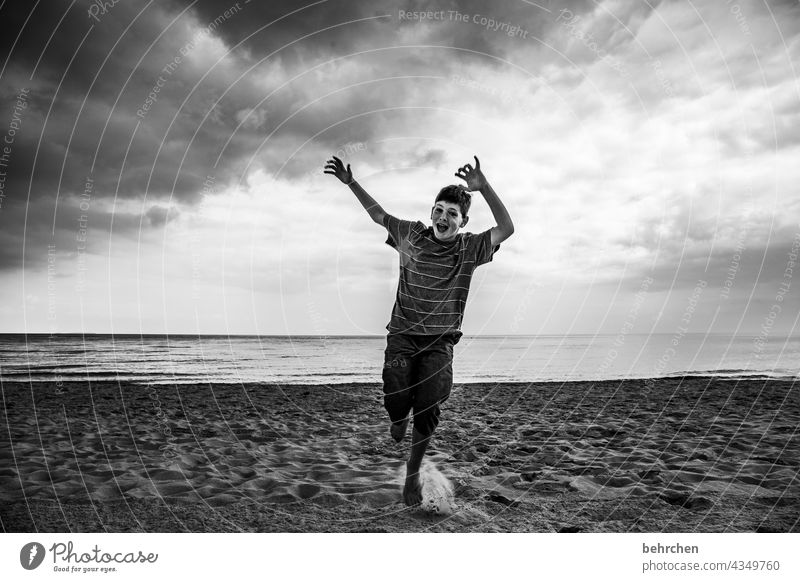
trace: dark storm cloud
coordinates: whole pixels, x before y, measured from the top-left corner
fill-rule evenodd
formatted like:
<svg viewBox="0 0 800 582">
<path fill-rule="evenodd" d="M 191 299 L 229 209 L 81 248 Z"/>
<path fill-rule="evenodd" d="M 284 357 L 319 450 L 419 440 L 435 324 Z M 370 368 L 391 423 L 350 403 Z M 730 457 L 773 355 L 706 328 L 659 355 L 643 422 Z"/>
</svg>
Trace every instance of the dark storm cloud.
<svg viewBox="0 0 800 582">
<path fill-rule="evenodd" d="M 165 225 L 169 221 L 174 220 L 177 216 L 178 212 L 169 208 L 164 206 L 155 205 L 146 211 L 145 215 L 149 221 L 150 225 L 156 227 Z"/>
<path fill-rule="evenodd" d="M 633 262 L 623 257 L 604 262 L 602 268 L 628 272 L 628 280 L 635 281 L 647 277 L 653 278 L 650 291 L 672 291 L 692 288 L 700 281 L 705 281 L 715 298 L 726 295 L 725 300 L 745 301 L 756 286 L 761 286 L 768 298 L 776 296 L 782 284 L 788 282 L 790 287 L 796 286 L 797 269 L 789 261 L 797 262 L 800 245 L 800 224 L 793 227 L 776 227 L 771 231 L 758 221 L 743 222 L 733 235 L 724 236 L 718 233 L 712 250 L 713 224 L 709 223 L 700 228 L 692 227 L 689 231 L 661 239 L 658 245 L 658 262 L 651 264 L 646 261 Z M 800 294 L 794 292 L 785 298 L 787 304 L 800 307 Z"/>
<path fill-rule="evenodd" d="M 503 58 L 516 39 L 475 24 L 452 20 L 423 24 L 399 20 L 399 11 L 455 11 L 466 15 L 482 14 L 543 37 L 552 20 L 548 12 L 522 2 L 491 6 L 481 2 L 320 2 L 303 9 L 305 3 L 212 1 L 153 3 L 129 1 L 103 4 L 82 0 L 73 4 L 5 2 L 0 10 L 2 54 L 6 54 L 0 90 L 4 104 L 3 117 L 10 119 L 12 99 L 24 87 L 31 95 L 14 145 L 0 221 L 11 245 L 21 245 L 22 230 L 47 232 L 48 223 L 80 192 L 87 178 L 94 180 L 93 197 L 143 198 L 196 203 L 207 175 L 214 175 L 217 190 L 244 179 L 245 168 L 264 167 L 289 179 L 305 174 L 325 149 L 335 151 L 346 143 L 370 141 L 384 120 L 403 116 L 404 96 L 430 93 L 435 81 L 374 81 L 384 76 L 429 75 L 432 58 L 445 78 L 448 66 L 473 60 L 478 52 Z M 224 44 L 217 53 L 202 53 L 198 40 L 219 38 Z M 335 94 L 314 105 L 311 101 L 346 84 L 366 81 L 365 85 Z M 330 59 L 367 49 L 387 49 L 321 66 Z M 396 48 L 401 44 L 437 45 L 443 50 Z M 341 119 L 358 114 L 357 123 L 339 123 Z M 305 150 L 300 146 L 317 135 Z M 17 264 L 0 261 L 0 268 Z"/>
<path fill-rule="evenodd" d="M 174 211 L 155 205 L 148 208 L 142 213 L 123 211 L 93 202 L 90 197 L 67 195 L 56 204 L 55 196 L 43 196 L 31 199 L 27 207 L 18 205 L 2 209 L 3 224 L 11 228 L 0 228 L 0 263 L 6 269 L 35 269 L 47 260 L 50 247 L 61 256 L 74 257 L 79 253 L 96 254 L 109 253 L 111 232 L 135 238 L 147 227 L 161 227 L 176 216 Z"/>
<path fill-rule="evenodd" d="M 163 67 L 188 51 L 192 41 L 191 14 L 174 21 L 177 12 L 168 14 L 160 6 L 139 2 L 120 2 L 94 19 L 86 13 L 93 4 L 81 1 L 72 6 L 47 3 L 5 2 L 0 12 L 4 52 L 7 56 L 0 85 L 2 120 L 13 120 L 16 126 L 3 178 L 3 202 L 0 212 L 0 226 L 4 237 L 0 269 L 42 265 L 42 245 L 57 242 L 60 249 L 70 247 L 58 218 L 53 233 L 53 217 L 66 217 L 78 211 L 78 196 L 88 179 L 93 180 L 92 200 L 143 198 L 195 201 L 208 174 L 214 174 L 218 184 L 224 184 L 240 166 L 237 159 L 256 147 L 245 130 L 227 147 L 228 164 L 211 171 L 235 124 L 232 111 L 238 108 L 236 92 L 223 106 L 215 109 L 213 97 L 221 95 L 228 81 L 223 74 L 211 77 L 207 86 L 189 95 L 204 72 L 189 64 L 163 75 Z M 141 217 L 115 216 L 115 231 L 138 230 Z M 93 203 L 87 211 L 96 230 L 111 222 L 98 205 Z M 144 225 L 158 227 L 166 218 L 153 210 L 144 217 Z M 20 90 L 27 96 L 25 109 L 18 114 L 13 107 Z M 144 116 L 136 114 L 147 104 L 148 95 L 155 96 Z M 74 224 L 67 228 L 74 236 Z M 7 122 L 0 127 L 6 134 Z"/>
</svg>

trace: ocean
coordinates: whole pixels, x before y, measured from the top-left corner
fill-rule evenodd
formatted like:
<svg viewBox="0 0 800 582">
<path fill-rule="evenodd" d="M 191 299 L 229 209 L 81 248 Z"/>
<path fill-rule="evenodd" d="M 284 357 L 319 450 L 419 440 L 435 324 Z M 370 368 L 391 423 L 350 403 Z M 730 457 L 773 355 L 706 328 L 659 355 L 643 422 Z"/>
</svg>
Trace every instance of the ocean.
<svg viewBox="0 0 800 582">
<path fill-rule="evenodd" d="M 63 334 L 0 334 L 0 382 L 45 382 L 120 381 L 147 384 L 238 383 L 301 384 L 380 383 L 386 336 L 230 336 Z M 739 378 L 800 378 L 800 336 L 762 338 L 716 334 L 624 334 L 612 335 L 464 336 L 454 349 L 454 382 L 461 383 L 608 380 L 693 375 Z"/>
</svg>

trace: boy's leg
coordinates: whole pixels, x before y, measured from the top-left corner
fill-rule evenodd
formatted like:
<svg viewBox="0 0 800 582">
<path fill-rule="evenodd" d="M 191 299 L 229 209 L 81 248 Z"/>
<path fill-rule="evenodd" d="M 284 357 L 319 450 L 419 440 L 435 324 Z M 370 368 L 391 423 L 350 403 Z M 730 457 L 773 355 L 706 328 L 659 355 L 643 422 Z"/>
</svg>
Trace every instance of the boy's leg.
<svg viewBox="0 0 800 582">
<path fill-rule="evenodd" d="M 424 455 L 433 434 L 439 422 L 440 410 L 439 405 L 449 397 L 452 387 L 452 363 L 454 339 L 449 336 L 443 336 L 428 346 L 417 356 L 414 377 L 416 392 L 413 404 L 414 412 L 414 426 L 410 458 L 407 464 L 407 473 L 403 495 L 406 505 L 418 505 L 422 500 L 419 472 Z"/>
<path fill-rule="evenodd" d="M 422 501 L 421 482 L 420 484 L 419 474 L 421 463 L 431 438 L 432 434 L 426 435 L 419 432 L 415 427 L 412 432 L 412 443 L 410 456 L 407 465 L 407 470 L 405 484 L 403 491 L 403 498 L 406 505 L 412 506 L 419 505 Z"/>
<path fill-rule="evenodd" d="M 412 359 L 416 351 L 416 346 L 408 337 L 401 334 L 388 334 L 387 339 L 387 344 L 382 375 L 383 381 L 384 405 L 392 423 L 390 430 L 392 436 L 398 443 L 402 440 L 406 432 L 409 420 L 409 414 L 412 408 L 414 400 L 414 392 L 412 388 Z"/>
<path fill-rule="evenodd" d="M 453 341 L 451 336 L 443 336 L 427 345 L 420 345 L 420 352 L 415 359 L 412 380 L 415 387 L 413 404 L 414 428 L 424 435 L 428 436 L 432 435 L 438 425 L 441 412 L 439 405 L 449 398 L 453 383 Z"/>
</svg>

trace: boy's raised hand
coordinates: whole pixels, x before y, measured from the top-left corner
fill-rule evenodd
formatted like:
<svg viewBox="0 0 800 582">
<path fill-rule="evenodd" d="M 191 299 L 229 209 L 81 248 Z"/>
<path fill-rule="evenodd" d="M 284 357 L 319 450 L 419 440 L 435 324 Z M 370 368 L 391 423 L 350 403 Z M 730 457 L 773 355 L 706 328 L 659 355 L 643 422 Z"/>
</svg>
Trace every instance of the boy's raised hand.
<svg viewBox="0 0 800 582">
<path fill-rule="evenodd" d="M 468 191 L 473 191 L 480 190 L 488 183 L 480 168 L 480 163 L 477 157 L 475 155 L 474 158 L 476 163 L 474 168 L 469 163 L 461 167 L 455 174 L 455 176 L 466 181 Z"/>
<path fill-rule="evenodd" d="M 325 169 L 324 173 L 333 175 L 346 185 L 349 185 L 353 180 L 350 164 L 348 164 L 346 170 L 343 163 L 337 156 L 332 156 L 326 163 Z"/>
</svg>

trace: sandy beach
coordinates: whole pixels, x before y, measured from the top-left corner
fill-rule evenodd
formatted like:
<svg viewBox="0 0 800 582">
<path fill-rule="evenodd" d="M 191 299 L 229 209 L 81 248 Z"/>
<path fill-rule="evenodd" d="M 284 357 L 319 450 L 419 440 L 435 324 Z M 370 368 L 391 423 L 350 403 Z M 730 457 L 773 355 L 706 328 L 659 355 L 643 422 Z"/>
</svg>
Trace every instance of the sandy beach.
<svg viewBox="0 0 800 582">
<path fill-rule="evenodd" d="M 401 484 L 409 442 L 395 444 L 390 437 L 379 384 L 347 384 L 331 386 L 221 385 L 148 386 L 122 383 L 3 384 L 2 436 L 0 442 L 0 524 L 5 532 L 251 531 L 281 532 L 800 532 L 800 385 L 782 381 L 686 378 L 649 381 L 455 385 L 427 458 L 454 485 L 456 507 L 452 515 L 433 515 L 401 504 Z"/>
</svg>

